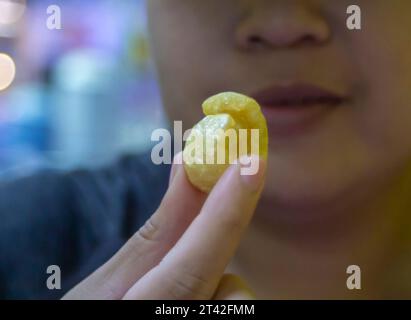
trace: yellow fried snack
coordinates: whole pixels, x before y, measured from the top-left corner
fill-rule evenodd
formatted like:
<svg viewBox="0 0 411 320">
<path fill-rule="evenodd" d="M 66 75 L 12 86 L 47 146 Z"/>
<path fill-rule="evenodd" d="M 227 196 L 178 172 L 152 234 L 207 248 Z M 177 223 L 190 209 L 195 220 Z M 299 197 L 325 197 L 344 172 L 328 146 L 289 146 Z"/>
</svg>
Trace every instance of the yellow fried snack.
<svg viewBox="0 0 411 320">
<path fill-rule="evenodd" d="M 200 190 L 207 193 L 212 189 L 229 165 L 243 155 L 257 154 L 262 158 L 267 159 L 268 137 L 266 121 L 257 102 L 253 99 L 241 94 L 230 92 L 224 92 L 208 98 L 203 104 L 203 113 L 207 116 L 194 126 L 188 138 L 183 152 L 184 166 L 190 182 Z"/>
</svg>

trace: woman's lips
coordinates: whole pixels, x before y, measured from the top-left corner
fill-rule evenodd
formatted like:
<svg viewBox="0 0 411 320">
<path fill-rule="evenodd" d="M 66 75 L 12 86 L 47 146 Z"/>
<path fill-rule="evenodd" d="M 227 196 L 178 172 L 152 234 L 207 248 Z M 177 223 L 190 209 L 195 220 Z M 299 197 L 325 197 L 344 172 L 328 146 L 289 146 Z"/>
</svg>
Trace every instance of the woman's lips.
<svg viewBox="0 0 411 320">
<path fill-rule="evenodd" d="M 303 134 L 321 119 L 328 113 L 344 102 L 345 98 L 337 93 L 312 85 L 300 84 L 295 85 L 281 86 L 274 86 L 263 90 L 252 95 L 252 96 L 261 106 L 266 119 L 270 136 L 274 138 L 283 137 L 288 137 Z"/>
</svg>

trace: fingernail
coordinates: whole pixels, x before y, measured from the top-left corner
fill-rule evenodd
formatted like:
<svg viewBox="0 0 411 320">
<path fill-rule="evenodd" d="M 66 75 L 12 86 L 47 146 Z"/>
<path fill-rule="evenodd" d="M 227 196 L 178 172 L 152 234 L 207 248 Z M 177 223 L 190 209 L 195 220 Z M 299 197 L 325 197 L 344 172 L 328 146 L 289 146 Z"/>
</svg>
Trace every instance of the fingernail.
<svg viewBox="0 0 411 320">
<path fill-rule="evenodd" d="M 255 155 L 245 156 L 239 159 L 241 181 L 252 191 L 259 191 L 262 186 L 264 182 L 265 173 L 266 169 L 266 161 L 262 159 Z"/>
<path fill-rule="evenodd" d="M 172 165 L 170 172 L 169 181 L 169 185 L 170 187 L 175 177 L 178 170 L 178 168 L 174 165 Z"/>
<path fill-rule="evenodd" d="M 174 179 L 177 174 L 179 168 L 182 163 L 182 152 L 180 152 L 174 156 L 173 163 L 171 167 L 169 179 L 169 186 L 171 185 Z"/>
</svg>

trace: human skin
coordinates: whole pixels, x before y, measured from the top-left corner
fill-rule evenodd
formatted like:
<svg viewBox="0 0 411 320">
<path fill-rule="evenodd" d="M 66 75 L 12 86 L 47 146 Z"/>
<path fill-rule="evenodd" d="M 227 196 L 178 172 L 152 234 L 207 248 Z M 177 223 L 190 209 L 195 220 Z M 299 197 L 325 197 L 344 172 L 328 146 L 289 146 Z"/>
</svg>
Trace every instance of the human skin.
<svg viewBox="0 0 411 320">
<path fill-rule="evenodd" d="M 265 162 L 260 160 L 260 170 L 255 176 L 241 176 L 241 166 L 236 164 L 229 167 L 208 197 L 190 184 L 181 163 L 182 154 L 178 153 L 175 158 L 170 177 L 169 187 L 159 207 L 149 220 L 142 226 L 112 258 L 67 293 L 62 299 L 115 299 L 136 300 L 147 299 L 151 300 L 190 299 L 213 299 L 224 300 L 253 298 L 253 293 L 240 277 L 224 272 L 233 255 L 254 213 L 255 208 L 264 185 Z M 226 197 L 225 190 L 230 190 L 230 197 Z M 254 156 L 248 161 L 259 161 Z"/>
<path fill-rule="evenodd" d="M 262 297 L 354 297 L 345 288 L 345 269 L 350 264 L 359 264 L 373 281 L 363 290 L 364 296 L 379 296 L 389 293 L 380 274 L 390 270 L 387 265 L 394 248 L 398 250 L 400 229 L 408 225 L 410 179 L 411 155 L 411 61 L 409 36 L 411 3 L 401 0 L 356 0 L 363 12 L 362 31 L 349 31 L 346 26 L 348 0 L 277 1 L 273 0 L 149 0 L 148 5 L 152 48 L 162 89 L 164 104 L 171 120 L 182 120 L 187 129 L 201 118 L 201 102 L 210 95 L 229 90 L 249 94 L 278 83 L 300 82 L 316 84 L 344 95 L 345 102 L 327 114 L 316 126 L 291 137 L 271 136 L 266 185 L 250 231 L 244 239 L 233 267 L 259 290 Z"/>
</svg>

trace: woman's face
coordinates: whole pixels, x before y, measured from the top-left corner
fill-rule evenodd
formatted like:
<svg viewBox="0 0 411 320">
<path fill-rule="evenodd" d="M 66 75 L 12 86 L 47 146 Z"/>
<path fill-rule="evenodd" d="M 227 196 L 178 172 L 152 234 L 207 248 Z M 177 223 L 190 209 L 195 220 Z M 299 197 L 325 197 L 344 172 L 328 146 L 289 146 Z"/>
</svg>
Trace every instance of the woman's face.
<svg viewBox="0 0 411 320">
<path fill-rule="evenodd" d="M 346 0 L 148 0 L 153 51 L 163 92 L 164 102 L 171 120 L 182 120 L 186 129 L 202 118 L 201 102 L 212 94 L 230 90 L 252 95 L 264 92 L 270 136 L 269 172 L 263 197 L 264 201 L 270 201 L 273 208 L 311 208 L 327 203 L 342 203 L 401 171 L 411 162 L 411 43 L 408 36 L 411 25 L 411 2 L 404 0 L 360 0 L 355 2 L 362 10 L 362 30 L 349 31 L 347 27 L 347 8 L 353 1 Z M 300 104 L 292 100 L 306 95 L 316 98 L 298 111 Z M 337 103 L 314 101 L 323 95 L 332 98 L 338 97 Z M 319 88 L 327 93 L 315 91 Z M 284 94 L 283 101 L 277 101 Z"/>
</svg>

